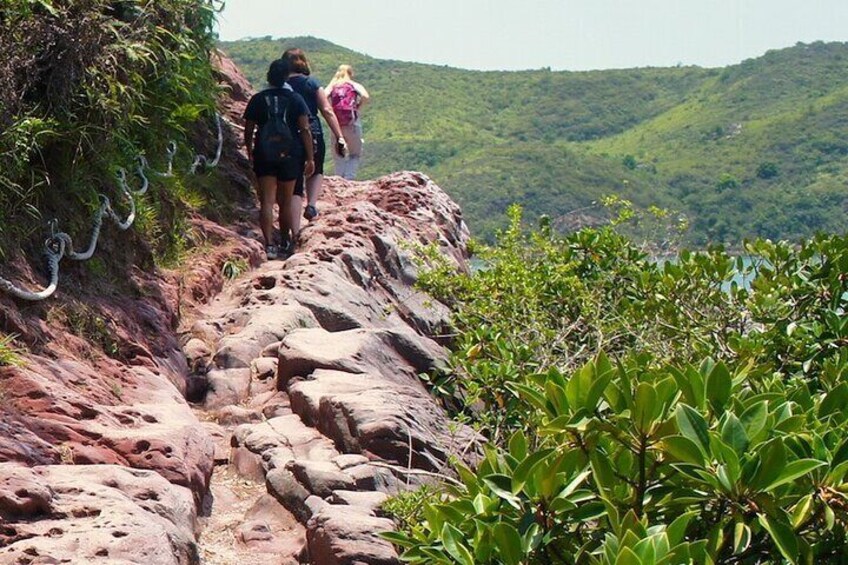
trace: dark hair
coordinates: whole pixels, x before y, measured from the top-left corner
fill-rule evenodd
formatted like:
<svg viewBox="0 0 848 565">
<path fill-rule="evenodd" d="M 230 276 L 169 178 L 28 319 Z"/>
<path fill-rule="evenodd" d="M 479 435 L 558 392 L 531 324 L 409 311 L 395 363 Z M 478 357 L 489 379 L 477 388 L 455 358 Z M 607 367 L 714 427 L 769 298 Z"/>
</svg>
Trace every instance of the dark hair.
<svg viewBox="0 0 848 565">
<path fill-rule="evenodd" d="M 282 87 L 285 83 L 290 73 L 290 66 L 288 61 L 284 59 L 277 59 L 270 64 L 266 77 L 267 81 L 271 86 L 278 87 Z"/>
<path fill-rule="evenodd" d="M 291 66 L 290 68 L 292 72 L 300 73 L 307 76 L 311 74 L 309 63 L 304 52 L 298 48 L 290 48 L 283 53 L 282 58 L 287 60 Z"/>
</svg>

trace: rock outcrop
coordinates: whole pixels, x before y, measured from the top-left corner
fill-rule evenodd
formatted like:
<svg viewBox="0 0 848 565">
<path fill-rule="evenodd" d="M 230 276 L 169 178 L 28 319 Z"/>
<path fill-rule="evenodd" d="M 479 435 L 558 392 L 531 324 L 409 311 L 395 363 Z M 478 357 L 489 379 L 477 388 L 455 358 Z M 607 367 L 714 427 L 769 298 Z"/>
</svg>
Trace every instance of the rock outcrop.
<svg viewBox="0 0 848 565">
<path fill-rule="evenodd" d="M 414 288 L 418 273 L 410 245 L 434 245 L 463 270 L 468 234 L 457 205 L 423 174 L 397 173 L 369 183 L 327 178 L 319 216 L 303 226 L 296 254 L 285 261 L 263 261 L 252 198 L 236 204 L 236 218 L 224 227 L 197 215 L 191 226 L 206 244 L 179 272 L 134 268 L 119 280 L 97 282 L 82 268 L 70 267 L 62 274 L 66 292 L 42 304 L 20 304 L 0 294 L 0 330 L 26 345 L 19 365 L 0 367 L 0 563 L 63 563 L 228 564 L 237 563 L 398 564 L 396 550 L 376 534 L 394 527 L 379 511 L 385 497 L 449 471 L 450 456 L 474 461 L 481 439 L 469 429 L 454 425 L 421 383 L 418 375 L 446 364 L 442 335 L 448 323 L 448 310 Z M 226 128 L 222 173 L 244 197 L 250 180 L 230 127 Z M 233 99 L 227 103 L 231 123 L 240 115 L 250 85 L 229 77 Z M 15 257 L 8 266 L 35 286 L 40 277 L 26 261 Z M 107 241 L 101 251 L 137 263 L 136 251 Z M 231 284 L 221 275 L 226 262 L 253 267 Z"/>
<path fill-rule="evenodd" d="M 418 274 L 410 246 L 434 244 L 464 269 L 466 231 L 458 207 L 424 175 L 403 172 L 373 182 L 355 183 L 329 177 L 319 216 L 303 228 L 296 254 L 287 260 L 259 263 L 261 246 L 255 241 L 211 224 L 206 227 L 220 245 L 179 276 L 148 277 L 143 284 L 160 290 L 133 300 L 107 299 L 98 304 L 98 312 L 113 311 L 115 357 L 108 357 L 69 331 L 40 322 L 7 306 L 4 312 L 32 341 L 45 340 L 40 353 L 27 355 L 22 366 L 0 368 L 0 390 L 4 407 L 0 415 L 0 518 L 0 563 L 62 562 L 223 563 L 273 557 L 283 563 L 398 563 L 397 554 L 377 533 L 393 526 L 378 510 L 385 497 L 448 471 L 449 456 L 473 459 L 480 439 L 469 429 L 455 426 L 423 386 L 418 374 L 443 366 L 447 355 L 439 341 L 448 321 L 448 310 L 413 288 Z M 240 256 L 257 267 L 226 287 L 219 275 L 222 263 Z M 177 338 L 178 312 L 195 321 Z M 171 284 L 179 279 L 182 295 Z"/>
<path fill-rule="evenodd" d="M 434 244 L 462 270 L 467 236 L 458 207 L 426 177 L 417 173 L 398 173 L 373 182 L 355 183 L 328 178 L 320 215 L 303 229 L 295 255 L 285 261 L 268 261 L 210 303 L 188 337 L 196 368 L 192 377 L 207 392 L 197 400 L 222 427 L 221 437 L 231 436 L 230 464 L 245 478 L 264 481 L 268 492 L 305 528 L 305 545 L 299 558 L 319 564 L 399 563 L 393 547 L 375 534 L 393 527 L 392 522 L 379 515 L 379 503 L 386 497 L 449 470 L 448 457 L 474 459 L 481 439 L 470 429 L 452 424 L 440 405 L 428 393 L 418 375 L 444 366 L 447 353 L 438 340 L 448 324 L 448 311 L 413 287 L 418 275 L 412 246 Z"/>
</svg>

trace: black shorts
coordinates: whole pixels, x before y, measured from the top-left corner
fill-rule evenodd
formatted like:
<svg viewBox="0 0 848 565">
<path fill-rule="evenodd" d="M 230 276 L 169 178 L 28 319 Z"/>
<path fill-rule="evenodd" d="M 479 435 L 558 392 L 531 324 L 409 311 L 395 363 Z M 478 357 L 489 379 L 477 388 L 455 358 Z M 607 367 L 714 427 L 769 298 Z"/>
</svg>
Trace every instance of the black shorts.
<svg viewBox="0 0 848 565">
<path fill-rule="evenodd" d="M 313 144 L 315 164 L 315 170 L 314 174 L 324 174 L 324 163 L 326 155 L 326 145 L 323 136 L 313 136 Z M 305 193 L 304 188 L 304 178 L 301 176 L 296 183 L 294 191 L 294 195 L 303 197 Z"/>
<path fill-rule="evenodd" d="M 303 178 L 303 162 L 302 157 L 296 157 L 289 157 L 278 163 L 270 163 L 259 160 L 254 160 L 253 170 L 257 177 L 275 176 L 278 181 L 284 182 Z"/>
</svg>

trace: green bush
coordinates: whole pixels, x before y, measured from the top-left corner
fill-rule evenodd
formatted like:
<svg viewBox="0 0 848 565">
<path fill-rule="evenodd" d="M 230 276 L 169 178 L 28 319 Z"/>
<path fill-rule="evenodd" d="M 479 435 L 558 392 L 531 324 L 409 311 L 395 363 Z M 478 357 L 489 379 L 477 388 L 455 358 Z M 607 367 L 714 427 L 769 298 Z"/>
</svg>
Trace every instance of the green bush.
<svg viewBox="0 0 848 565">
<path fill-rule="evenodd" d="M 775 177 L 779 175 L 779 170 L 777 164 L 772 162 L 763 162 L 757 167 L 756 174 L 757 177 L 763 179 L 770 179 Z"/>
<path fill-rule="evenodd" d="M 0 18 L 4 30 L 0 34 L 0 210 L 0 256 L 8 252 L 38 231 L 46 220 L 56 216 L 63 230 L 87 233 L 101 192 L 117 203 L 123 200 L 113 177 L 117 167 L 133 169 L 137 155 L 146 154 L 155 168 L 163 168 L 166 143 L 174 138 L 185 148 L 190 130 L 199 119 L 212 120 L 218 90 L 208 58 L 214 43 L 213 25 L 218 2 L 211 0 L 166 0 L 159 2 L 92 0 L 12 0 L 4 3 Z M 171 232 L 185 207 L 171 185 L 157 182 L 149 198 L 177 203 L 171 214 L 159 217 L 162 231 Z M 178 159 L 186 162 L 192 157 L 181 153 Z"/>
<path fill-rule="evenodd" d="M 845 527 L 848 516 L 848 325 L 844 315 L 848 294 L 848 237 L 824 236 L 795 245 L 757 240 L 746 245 L 746 257 L 731 257 L 721 247 L 657 262 L 610 228 L 587 230 L 562 238 L 545 228 L 528 234 L 520 230 L 520 214 L 514 209 L 511 226 L 485 255 L 487 267 L 469 276 L 435 268 L 423 281 L 426 287 L 453 307 L 458 334 L 452 359 L 452 387 L 441 388 L 460 400 L 460 413 L 491 439 L 484 458 L 474 470 L 458 466 L 461 485 L 448 485 L 423 507 L 423 522 L 386 536 L 404 550 L 403 558 L 412 563 L 643 563 L 692 563 L 837 562 L 848 550 Z"/>
</svg>

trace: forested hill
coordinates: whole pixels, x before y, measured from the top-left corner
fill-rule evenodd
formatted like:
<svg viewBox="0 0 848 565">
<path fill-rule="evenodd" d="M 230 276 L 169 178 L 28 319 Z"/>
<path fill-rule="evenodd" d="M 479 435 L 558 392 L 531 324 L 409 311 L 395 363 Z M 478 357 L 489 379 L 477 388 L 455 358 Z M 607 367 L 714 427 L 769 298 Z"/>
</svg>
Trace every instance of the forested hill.
<svg viewBox="0 0 848 565">
<path fill-rule="evenodd" d="M 530 220 L 547 213 L 565 227 L 591 216 L 569 213 L 589 206 L 603 195 L 621 194 L 643 207 L 656 205 L 685 213 L 690 222 L 688 241 L 699 246 L 709 241 L 737 243 L 744 237 L 794 238 L 818 231 L 841 232 L 846 229 L 848 159 L 848 43 L 801 44 L 721 69 L 692 67 L 652 68 L 582 72 L 552 72 L 546 69 L 515 72 L 485 72 L 372 58 L 316 38 L 260 39 L 220 43 L 256 86 L 262 85 L 267 63 L 291 45 L 306 49 L 318 79 L 325 85 L 339 63 L 351 63 L 374 98 L 364 117 L 367 156 L 361 174 L 369 177 L 401 169 L 423 170 L 460 202 L 475 236 L 488 239 L 506 220 L 504 210 L 513 201 L 523 205 Z M 589 208 L 589 215 L 604 213 L 598 208 Z"/>
</svg>

